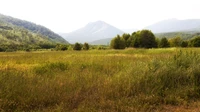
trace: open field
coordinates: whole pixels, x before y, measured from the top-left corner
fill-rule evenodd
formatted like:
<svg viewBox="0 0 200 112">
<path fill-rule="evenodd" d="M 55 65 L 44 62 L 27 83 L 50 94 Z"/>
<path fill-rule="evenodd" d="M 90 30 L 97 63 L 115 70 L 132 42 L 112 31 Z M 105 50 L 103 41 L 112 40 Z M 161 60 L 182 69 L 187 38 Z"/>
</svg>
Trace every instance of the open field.
<svg viewBox="0 0 200 112">
<path fill-rule="evenodd" d="M 104 112 L 114 111 L 112 112 L 151 111 L 161 111 L 165 112 L 170 111 L 195 111 L 200 110 L 200 49 L 196 48 L 189 48 L 185 49 L 181 48 L 169 48 L 167 49 L 137 49 L 115 50 L 101 50 L 79 51 L 54 51 L 24 52 L 0 53 L 0 111 L 54 111 L 93 112 L 97 111 Z"/>
</svg>

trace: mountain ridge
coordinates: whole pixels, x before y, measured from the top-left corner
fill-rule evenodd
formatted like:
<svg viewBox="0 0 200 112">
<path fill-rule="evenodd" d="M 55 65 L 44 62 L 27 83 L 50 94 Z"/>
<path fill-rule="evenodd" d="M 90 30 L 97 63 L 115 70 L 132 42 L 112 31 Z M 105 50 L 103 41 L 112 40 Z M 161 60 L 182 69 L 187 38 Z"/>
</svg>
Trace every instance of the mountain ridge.
<svg viewBox="0 0 200 112">
<path fill-rule="evenodd" d="M 83 43 L 86 42 L 90 42 L 101 39 L 110 38 L 111 38 L 117 35 L 118 34 L 123 34 L 124 32 L 117 28 L 103 21 L 99 21 L 101 20 L 95 22 L 91 22 L 87 24 L 83 27 L 74 31 L 73 31 L 69 33 L 63 34 L 59 34 L 67 40 L 72 43 L 79 42 Z"/>
<path fill-rule="evenodd" d="M 8 16 L 1 14 L 0 15 L 0 22 L 2 25 L 3 23 L 5 27 L 6 26 L 18 28 L 29 30 L 30 32 L 42 35 L 47 37 L 54 42 L 59 43 L 70 43 L 68 42 L 59 35 L 55 33 L 49 29 L 41 25 L 38 25 L 34 23 L 24 20 L 23 20 L 9 16 Z"/>
<path fill-rule="evenodd" d="M 147 29 L 152 31 L 155 35 L 156 37 L 160 38 L 164 37 L 171 38 L 178 36 L 180 36 L 184 39 L 189 39 L 196 35 L 200 32 L 200 19 L 191 19 L 181 20 L 174 18 L 171 19 L 163 20 L 143 28 L 143 29 Z M 112 39 L 113 38 L 108 38 L 106 39 L 102 39 L 96 40 L 92 42 L 90 42 L 90 44 L 97 45 L 107 45 Z M 129 32 L 129 34 L 132 34 L 134 32 Z"/>
<path fill-rule="evenodd" d="M 185 31 L 189 31 L 195 29 L 200 29 L 200 19 L 187 19 L 183 20 L 173 19 L 170 19 L 166 20 L 160 21 L 156 23 L 155 23 L 144 28 L 144 29 L 148 29 L 150 30 L 154 33 L 164 33 Z"/>
</svg>

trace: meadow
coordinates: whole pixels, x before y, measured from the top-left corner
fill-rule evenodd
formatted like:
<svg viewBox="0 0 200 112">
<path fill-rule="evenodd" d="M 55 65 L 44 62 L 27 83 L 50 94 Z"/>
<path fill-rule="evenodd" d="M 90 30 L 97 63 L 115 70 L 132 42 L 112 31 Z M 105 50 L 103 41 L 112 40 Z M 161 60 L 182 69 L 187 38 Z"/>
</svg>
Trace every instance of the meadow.
<svg viewBox="0 0 200 112">
<path fill-rule="evenodd" d="M 196 111 L 200 109 L 200 48 L 168 48 L 166 49 L 136 49 L 114 50 L 100 50 L 78 51 L 44 51 L 22 52 L 14 52 L 0 53 L 0 111 L 5 112 L 21 111 L 40 112 L 64 112 L 68 111 L 77 112 L 134 112 L 141 111 L 150 112 L 161 111 L 165 112 L 170 111 Z"/>
</svg>

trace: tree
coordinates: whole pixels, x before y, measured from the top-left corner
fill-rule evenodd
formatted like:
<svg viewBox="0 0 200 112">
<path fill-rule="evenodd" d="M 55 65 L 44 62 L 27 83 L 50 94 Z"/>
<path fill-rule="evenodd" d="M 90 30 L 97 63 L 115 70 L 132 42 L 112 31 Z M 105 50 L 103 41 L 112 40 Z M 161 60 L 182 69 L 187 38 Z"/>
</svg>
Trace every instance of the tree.
<svg viewBox="0 0 200 112">
<path fill-rule="evenodd" d="M 133 47 L 138 48 L 141 46 L 140 37 L 140 31 L 137 32 L 132 34 L 133 35 L 133 39 L 132 44 L 133 42 Z"/>
<path fill-rule="evenodd" d="M 182 41 L 181 46 L 182 47 L 188 47 L 188 41 Z"/>
<path fill-rule="evenodd" d="M 5 50 L 4 49 L 0 47 L 0 52 L 4 52 Z"/>
<path fill-rule="evenodd" d="M 60 50 L 64 51 L 68 49 L 67 45 L 61 45 L 60 48 Z"/>
<path fill-rule="evenodd" d="M 106 48 L 104 46 L 100 45 L 96 48 L 99 50 L 105 50 Z"/>
<path fill-rule="evenodd" d="M 171 48 L 172 47 L 181 47 L 181 44 L 183 40 L 179 37 L 174 37 L 176 38 L 173 38 L 169 40 Z"/>
<path fill-rule="evenodd" d="M 73 50 L 81 50 L 82 48 L 81 44 L 79 43 L 75 43 L 74 48 L 73 46 Z"/>
<path fill-rule="evenodd" d="M 160 48 L 164 48 L 169 47 L 169 43 L 166 37 L 165 37 L 161 39 L 159 45 Z"/>
<path fill-rule="evenodd" d="M 128 47 L 130 46 L 130 41 L 128 41 L 131 35 L 126 33 L 125 32 L 122 36 L 122 38 L 123 38 L 125 42 L 125 46 Z"/>
<path fill-rule="evenodd" d="M 142 30 L 140 33 L 140 39 L 139 37 L 140 47 L 145 48 L 153 48 L 157 47 L 157 45 L 154 34 L 149 30 Z"/>
<path fill-rule="evenodd" d="M 121 37 L 119 36 L 121 35 L 117 35 L 117 37 L 116 37 L 111 40 L 110 47 L 114 49 L 125 49 L 126 45 L 125 47 L 125 40 Z"/>
<path fill-rule="evenodd" d="M 200 36 L 195 36 L 197 37 L 192 38 L 189 43 L 190 46 L 193 47 L 200 47 Z"/>
<path fill-rule="evenodd" d="M 85 50 L 89 50 L 89 44 L 88 43 L 84 43 L 83 46 L 84 51 Z"/>
<path fill-rule="evenodd" d="M 140 31 L 136 31 L 138 32 L 133 32 L 129 39 L 128 40 L 129 44 L 130 43 L 129 47 L 133 47 L 137 48 L 140 47 L 139 36 L 140 38 Z"/>
<path fill-rule="evenodd" d="M 68 49 L 67 45 L 65 45 L 57 44 L 56 46 L 56 50 L 60 50 L 64 51 Z"/>
</svg>

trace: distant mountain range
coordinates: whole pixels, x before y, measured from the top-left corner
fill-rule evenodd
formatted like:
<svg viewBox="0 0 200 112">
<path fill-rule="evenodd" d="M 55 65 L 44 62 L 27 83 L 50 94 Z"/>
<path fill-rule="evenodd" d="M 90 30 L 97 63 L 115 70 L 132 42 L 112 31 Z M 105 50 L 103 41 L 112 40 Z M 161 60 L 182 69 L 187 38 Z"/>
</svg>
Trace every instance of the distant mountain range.
<svg viewBox="0 0 200 112">
<path fill-rule="evenodd" d="M 144 28 L 144 29 L 148 29 L 152 31 L 154 33 L 159 33 L 174 32 L 179 32 L 183 31 L 181 32 L 190 31 L 200 31 L 200 19 L 194 19 L 182 20 L 174 19 L 170 19 L 168 20 L 160 21 L 160 22 L 153 24 Z"/>
<path fill-rule="evenodd" d="M 44 44 L 48 43 L 53 44 L 60 43 L 67 44 L 68 42 L 60 36 L 47 28 L 43 26 L 34 24 L 34 23 L 23 20 L 22 20 L 8 16 L 7 16 L 0 14 L 0 45 L 29 45 Z"/>
<path fill-rule="evenodd" d="M 59 35 L 55 33 L 49 29 L 43 26 L 34 24 L 34 23 L 7 16 L 0 14 L 0 44 L 15 44 L 20 45 L 29 44 L 54 43 L 54 44 L 58 43 L 69 44 L 69 42 L 73 44 L 73 43 L 78 42 L 82 43 L 87 42 L 91 44 L 98 45 L 107 45 L 111 42 L 109 41 L 118 34 L 120 35 L 124 33 L 131 33 L 138 30 L 134 29 L 127 29 L 121 30 L 107 23 L 102 21 L 98 21 L 89 23 L 84 27 L 72 32 L 68 33 L 63 33 Z M 166 36 L 166 37 L 170 38 L 171 36 L 175 36 L 177 35 L 182 36 L 186 39 L 190 38 L 195 34 L 200 32 L 200 19 L 191 19 L 185 20 L 171 19 L 167 19 L 169 20 L 164 20 L 143 28 L 144 29 L 148 29 L 152 31 L 158 37 Z"/>
<path fill-rule="evenodd" d="M 164 37 L 170 38 L 178 36 L 182 37 L 183 39 L 187 39 L 191 38 L 195 35 L 199 35 L 200 31 L 200 19 L 194 19 L 182 20 L 174 19 L 171 19 L 167 20 L 161 21 L 151 25 L 144 28 L 142 29 L 147 29 L 152 31 L 155 35 L 155 36 L 159 38 Z M 91 42 L 91 44 L 98 45 L 108 45 L 112 39 L 113 38 L 107 38 L 105 39 L 101 39 Z M 134 29 L 130 30 L 122 30 L 124 31 L 131 34 L 133 30 L 134 31 L 137 31 Z"/>
<path fill-rule="evenodd" d="M 112 38 L 116 36 L 117 34 L 121 34 L 120 35 L 124 33 L 123 31 L 113 26 L 108 24 L 108 23 L 101 21 L 95 21 L 97 22 L 93 22 L 89 23 L 84 27 L 70 33 L 63 34 L 59 34 L 71 43 L 79 42 L 82 43 L 86 42 L 90 42 L 101 39 Z"/>
<path fill-rule="evenodd" d="M 111 40 L 113 39 L 111 38 L 107 38 L 105 39 L 101 39 L 90 42 L 89 43 L 89 44 L 94 45 L 109 45 Z"/>
</svg>

